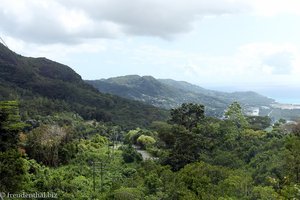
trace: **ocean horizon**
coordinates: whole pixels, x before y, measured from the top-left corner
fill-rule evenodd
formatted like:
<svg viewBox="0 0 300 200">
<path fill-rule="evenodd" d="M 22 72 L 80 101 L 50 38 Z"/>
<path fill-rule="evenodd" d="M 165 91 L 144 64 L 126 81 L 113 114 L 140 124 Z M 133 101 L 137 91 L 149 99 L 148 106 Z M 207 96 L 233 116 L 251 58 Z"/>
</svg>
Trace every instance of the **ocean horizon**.
<svg viewBox="0 0 300 200">
<path fill-rule="evenodd" d="M 273 98 L 276 102 L 284 104 L 300 104 L 300 98 Z M 271 96 L 270 98 L 272 98 Z"/>
<path fill-rule="evenodd" d="M 299 90 L 300 92 L 300 87 L 295 87 L 275 86 L 268 87 L 266 86 L 258 86 L 248 87 L 228 86 L 217 86 L 213 87 L 208 85 L 203 87 L 208 88 L 214 90 L 226 92 L 234 92 L 238 91 L 242 92 L 247 91 L 253 91 L 258 93 L 264 96 L 274 99 L 277 103 L 288 104 L 300 104 L 300 95 Z"/>
</svg>

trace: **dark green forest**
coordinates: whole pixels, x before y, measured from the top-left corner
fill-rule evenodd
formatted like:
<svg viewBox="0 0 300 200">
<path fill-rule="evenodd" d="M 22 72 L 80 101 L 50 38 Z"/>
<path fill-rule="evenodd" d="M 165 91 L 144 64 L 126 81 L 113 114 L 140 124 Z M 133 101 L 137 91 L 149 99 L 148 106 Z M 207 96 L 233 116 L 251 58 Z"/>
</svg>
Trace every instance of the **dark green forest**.
<svg viewBox="0 0 300 200">
<path fill-rule="evenodd" d="M 202 199 L 299 199 L 300 163 L 300 125 L 295 125 L 288 130 L 282 121 L 273 125 L 272 131 L 264 131 L 271 124 L 262 116 L 254 120 L 243 116 L 239 104 L 235 102 L 228 109 L 224 120 L 204 116 L 204 106 L 195 104 L 184 104 L 180 107 L 172 110 L 168 121 L 155 121 L 147 128 L 137 128 L 128 131 L 119 126 L 97 121 L 86 121 L 79 114 L 63 112 L 23 121 L 19 113 L 19 104 L 15 101 L 3 101 L 0 105 L 0 118 L 1 143 L 0 166 L 1 172 L 0 190 L 4 192 L 16 193 L 21 192 L 32 193 L 38 191 L 50 191 L 56 193 L 60 199 Z M 144 159 L 136 150 L 136 146 L 139 151 L 146 151 L 151 155 L 149 159 Z"/>
<path fill-rule="evenodd" d="M 190 103 L 185 103 L 168 111 L 138 102 L 111 95 L 101 93 L 87 84 L 71 68 L 43 58 L 28 58 L 16 54 L 0 44 L 0 178 L 0 192 L 13 194 L 43 192 L 55 193 L 58 199 L 75 199 L 158 200 L 191 200 L 195 199 L 238 200 L 257 200 L 300 199 L 300 124 L 287 124 L 284 119 L 272 124 L 268 116 L 244 116 L 241 104 L 233 101 L 228 107 L 222 119 L 205 115 L 205 105 Z"/>
</svg>

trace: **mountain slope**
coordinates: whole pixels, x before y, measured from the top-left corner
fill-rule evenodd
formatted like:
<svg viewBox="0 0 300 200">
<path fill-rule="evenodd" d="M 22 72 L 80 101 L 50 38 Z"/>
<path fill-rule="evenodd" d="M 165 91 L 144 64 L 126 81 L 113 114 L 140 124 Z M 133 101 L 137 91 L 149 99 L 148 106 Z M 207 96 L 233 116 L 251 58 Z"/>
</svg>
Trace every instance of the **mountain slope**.
<svg viewBox="0 0 300 200">
<path fill-rule="evenodd" d="M 50 114 L 54 112 L 65 111 L 70 111 L 78 113 L 87 119 L 95 119 L 105 121 L 112 121 L 119 124 L 134 126 L 143 126 L 148 124 L 154 120 L 164 119 L 166 116 L 166 111 L 161 110 L 152 106 L 110 95 L 101 93 L 83 81 L 80 76 L 69 67 L 44 58 L 32 58 L 24 57 L 13 52 L 0 43 L 0 100 L 16 99 L 20 99 L 21 103 L 21 109 L 32 112 L 28 114 Z"/>
<path fill-rule="evenodd" d="M 270 98 L 266 97 L 255 92 L 250 91 L 242 92 L 234 92 L 230 93 L 212 90 L 210 90 L 182 81 L 177 81 L 170 79 L 159 79 L 157 80 L 168 85 L 174 87 L 187 91 L 199 94 L 208 96 L 215 97 L 222 99 L 226 102 L 230 102 L 237 101 L 241 103 L 242 104 L 252 106 L 265 106 L 275 102 L 274 101 L 274 100 Z"/>
<path fill-rule="evenodd" d="M 244 106 L 248 107 L 257 106 L 267 106 L 275 101 L 254 92 L 240 92 L 228 93 L 205 89 L 201 87 L 182 81 L 177 81 L 169 79 L 156 79 L 150 76 L 145 76 L 141 77 L 136 75 L 131 75 L 127 76 L 119 77 L 90 81 L 85 81 L 102 92 L 118 95 L 127 98 L 142 101 L 155 106 L 165 108 L 172 108 L 177 107 L 186 102 L 199 103 L 206 105 L 206 113 L 210 115 L 221 116 L 228 105 L 234 101 L 238 101 Z"/>
</svg>

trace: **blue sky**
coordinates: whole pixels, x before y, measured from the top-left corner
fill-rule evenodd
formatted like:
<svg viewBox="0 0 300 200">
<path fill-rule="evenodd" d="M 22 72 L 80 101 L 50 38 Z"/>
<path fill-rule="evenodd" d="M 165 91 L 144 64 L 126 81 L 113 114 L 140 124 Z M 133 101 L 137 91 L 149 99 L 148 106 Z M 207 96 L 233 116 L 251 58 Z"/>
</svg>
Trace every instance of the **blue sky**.
<svg viewBox="0 0 300 200">
<path fill-rule="evenodd" d="M 59 0 L 50 0 L 46 1 L 30 0 L 26 1 L 16 0 L 2 0 L 0 6 L 0 35 L 11 49 L 20 54 L 33 57 L 45 57 L 65 64 L 71 67 L 85 79 L 97 79 L 132 74 L 151 75 L 157 78 L 171 78 L 177 80 L 184 80 L 205 87 L 230 91 L 237 90 L 254 90 L 278 99 L 285 97 L 295 99 L 300 97 L 294 94 L 300 89 L 300 21 L 300 0 L 205 0 L 167 0 L 163 1 L 155 0 Z"/>
</svg>

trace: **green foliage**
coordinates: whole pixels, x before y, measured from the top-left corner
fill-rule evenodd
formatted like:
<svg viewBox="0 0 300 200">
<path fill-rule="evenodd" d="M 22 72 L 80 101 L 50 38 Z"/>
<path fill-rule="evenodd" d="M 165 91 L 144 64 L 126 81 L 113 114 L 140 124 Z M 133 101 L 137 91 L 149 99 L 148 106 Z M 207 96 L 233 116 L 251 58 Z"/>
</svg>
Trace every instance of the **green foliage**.
<svg viewBox="0 0 300 200">
<path fill-rule="evenodd" d="M 265 187 L 261 186 L 257 186 L 253 188 L 253 192 L 252 197 L 253 199 L 268 200 L 275 200 L 279 199 L 279 196 L 273 188 L 269 186 Z"/>
<path fill-rule="evenodd" d="M 28 135 L 27 147 L 26 149 L 30 157 L 33 158 L 39 162 L 41 162 L 46 165 L 52 166 L 56 166 L 61 162 L 59 156 L 60 151 L 63 144 L 68 142 L 68 134 L 70 134 L 68 129 L 63 127 L 59 127 L 58 125 L 43 125 L 31 131 Z"/>
<path fill-rule="evenodd" d="M 138 129 L 128 131 L 128 132 L 125 136 L 125 143 L 132 144 L 136 144 L 136 141 L 137 139 L 142 133 L 140 128 L 136 128 Z"/>
<path fill-rule="evenodd" d="M 19 113 L 18 104 L 16 101 L 4 101 L 0 102 L 0 149 L 1 151 L 5 151 L 11 148 L 16 148 L 18 144 L 18 142 L 19 133 L 25 126 L 25 124 L 21 122 Z"/>
<path fill-rule="evenodd" d="M 247 116 L 246 119 L 249 124 L 251 129 L 256 130 L 263 130 L 271 126 L 271 118 L 267 116 Z"/>
<path fill-rule="evenodd" d="M 286 150 L 287 148 L 286 155 L 286 160 L 287 166 L 289 173 L 289 177 L 291 182 L 299 184 L 300 182 L 300 138 L 297 136 L 290 136 L 292 137 L 288 137 L 286 143 Z"/>
<path fill-rule="evenodd" d="M 147 187 L 148 191 L 148 193 L 153 194 L 157 193 L 160 189 L 161 188 L 163 187 L 163 184 L 161 180 L 158 175 L 153 173 L 154 174 L 151 174 L 145 177 L 145 186 Z"/>
<path fill-rule="evenodd" d="M 203 163 L 199 162 L 201 163 L 196 163 L 190 164 L 184 167 L 180 172 L 179 176 L 181 180 L 190 191 L 197 195 L 199 199 L 210 199 L 214 197 L 214 195 L 218 193 L 218 189 L 217 186 L 220 182 L 222 180 L 226 177 L 225 173 L 229 173 L 224 170 L 224 169 L 216 167 Z"/>
<path fill-rule="evenodd" d="M 233 102 L 228 108 L 225 114 L 226 119 L 233 121 L 239 128 L 244 128 L 249 126 L 247 121 L 245 117 L 242 112 L 242 109 L 239 103 L 237 102 Z"/>
<path fill-rule="evenodd" d="M 55 191 L 61 199 L 87 199 L 91 198 L 100 199 L 236 199 L 264 199 L 297 198 L 297 190 L 294 186 L 297 182 L 297 175 L 295 169 L 297 168 L 298 140 L 296 135 L 279 137 L 261 130 L 241 128 L 231 120 L 220 120 L 209 118 L 202 118 L 191 130 L 181 125 L 158 122 L 153 123 L 151 131 L 143 129 L 137 129 L 129 131 L 124 138 L 129 143 L 149 146 L 148 150 L 159 151 L 160 160 L 153 160 L 142 161 L 141 155 L 130 145 L 122 145 L 118 150 L 109 145 L 114 141 L 115 136 L 123 133 L 120 128 L 93 121 L 85 121 L 78 116 L 71 113 L 63 113 L 52 116 L 38 118 L 39 126 L 28 132 L 22 143 L 25 143 L 28 156 L 34 160 L 20 158 L 24 170 L 20 175 L 26 187 L 18 187 L 27 191 Z M 103 180 L 100 179 L 100 172 L 96 172 L 96 192 L 93 192 L 93 170 L 91 162 L 104 162 Z M 17 174 L 7 167 L 3 166 L 4 173 Z M 48 165 L 47 167 L 36 162 L 35 160 Z M 104 189 L 100 192 L 100 183 Z M 49 164 L 54 160 L 56 164 Z M 151 144 L 147 144 L 148 138 Z"/>
<path fill-rule="evenodd" d="M 142 156 L 130 145 L 126 145 L 128 146 L 122 146 L 121 151 L 122 149 L 122 156 L 125 162 L 128 163 L 137 162 L 142 160 Z"/>
<path fill-rule="evenodd" d="M 137 142 L 142 148 L 143 149 L 147 149 L 145 148 L 149 147 L 155 143 L 156 141 L 153 137 L 145 135 L 142 135 L 138 137 Z"/>
<path fill-rule="evenodd" d="M 172 166 L 173 170 L 177 171 L 178 170 L 187 164 L 193 162 L 197 161 L 199 157 L 200 149 L 199 143 L 200 141 L 198 136 L 192 132 L 191 132 L 187 130 L 182 126 L 175 126 L 172 130 L 173 133 L 175 137 L 175 143 L 173 147 L 171 148 L 171 152 L 169 156 L 165 159 L 164 163 Z"/>
<path fill-rule="evenodd" d="M 300 195 L 299 191 L 300 189 L 300 185 L 298 184 L 293 184 L 289 185 L 285 185 L 280 192 L 282 199 L 300 199 Z"/>
<path fill-rule="evenodd" d="M 1 176 L 0 183 L 0 190 L 3 192 L 15 192 L 19 191 L 25 187 L 24 185 L 26 180 L 26 173 L 27 169 L 26 168 L 25 161 L 21 156 L 21 155 L 17 150 L 11 149 L 4 152 L 0 152 L 0 178 Z"/>
<path fill-rule="evenodd" d="M 299 137 L 300 137 L 300 123 L 298 123 L 293 127 L 292 132 L 293 134 Z"/>
<path fill-rule="evenodd" d="M 19 134 L 21 130 L 25 127 L 25 124 L 21 122 L 19 113 L 18 104 L 16 101 L 2 101 L 0 104 L 0 178 L 1 176 L 0 185 L 0 190 L 4 192 L 14 192 L 20 190 L 24 188 L 24 184 L 26 180 L 26 173 L 27 171 L 26 164 L 21 154 L 21 149 L 18 149 L 19 145 Z"/>
<path fill-rule="evenodd" d="M 127 188 L 121 187 L 121 188 L 116 190 L 110 195 L 108 199 L 121 200 L 138 200 L 143 199 L 144 194 L 143 193 L 143 192 L 136 188 Z"/>
<path fill-rule="evenodd" d="M 190 164 L 184 167 L 179 173 L 180 180 L 186 185 L 184 186 L 198 198 L 196 199 L 217 199 L 220 197 L 228 197 L 236 199 L 242 199 L 250 193 L 251 189 L 252 180 L 250 175 L 242 171 L 235 171 L 222 167 L 211 165 L 201 162 Z"/>
<path fill-rule="evenodd" d="M 157 133 L 152 131 L 147 130 L 143 129 L 137 128 L 134 130 L 130 130 L 125 136 L 125 138 L 124 143 L 129 144 L 139 145 L 141 148 L 145 148 L 150 145 L 155 143 L 156 142 L 155 138 L 157 135 Z"/>
<path fill-rule="evenodd" d="M 258 153 L 254 158 L 252 158 L 249 164 L 254 170 L 253 173 L 253 177 L 256 184 L 261 185 L 268 185 L 272 186 L 277 189 L 285 180 L 286 182 L 286 177 L 284 176 L 286 171 L 285 164 L 285 156 L 282 150 L 283 149 L 274 149 L 270 150 L 269 150 Z"/>
<path fill-rule="evenodd" d="M 170 122 L 183 126 L 190 130 L 198 125 L 196 124 L 199 123 L 204 117 L 204 106 L 202 105 L 189 103 L 189 104 L 184 103 L 184 104 L 181 105 L 181 107 L 174 109 L 171 110 L 171 118 Z"/>
<path fill-rule="evenodd" d="M 169 124 L 165 122 L 160 122 L 156 121 L 151 124 L 151 128 L 156 131 L 158 132 L 159 143 L 157 144 L 162 148 L 170 148 L 174 145 L 175 141 L 175 138 L 173 133 L 172 132 L 172 125 Z"/>
</svg>

